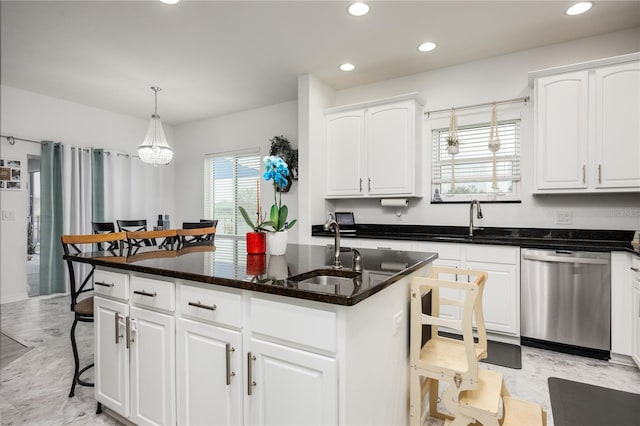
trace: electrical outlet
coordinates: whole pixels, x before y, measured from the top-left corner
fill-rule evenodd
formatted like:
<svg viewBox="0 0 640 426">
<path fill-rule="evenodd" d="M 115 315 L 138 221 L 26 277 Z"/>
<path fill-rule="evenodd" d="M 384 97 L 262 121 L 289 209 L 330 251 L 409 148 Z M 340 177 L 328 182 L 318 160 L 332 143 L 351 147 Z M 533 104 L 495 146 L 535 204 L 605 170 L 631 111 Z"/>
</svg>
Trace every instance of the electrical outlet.
<svg viewBox="0 0 640 426">
<path fill-rule="evenodd" d="M 555 223 L 559 225 L 571 225 L 572 223 L 572 211 L 556 211 Z"/>
<path fill-rule="evenodd" d="M 11 221 L 15 220 L 15 211 L 11 210 L 2 210 L 2 220 L 7 221 Z"/>
</svg>

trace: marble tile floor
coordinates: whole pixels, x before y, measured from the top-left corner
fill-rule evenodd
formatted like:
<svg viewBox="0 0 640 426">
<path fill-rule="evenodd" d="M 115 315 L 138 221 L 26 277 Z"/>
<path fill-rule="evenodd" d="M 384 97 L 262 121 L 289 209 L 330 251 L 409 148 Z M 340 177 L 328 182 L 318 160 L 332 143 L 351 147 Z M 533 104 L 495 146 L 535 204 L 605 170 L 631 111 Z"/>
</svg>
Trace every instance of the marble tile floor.
<svg viewBox="0 0 640 426">
<path fill-rule="evenodd" d="M 69 306 L 69 296 L 49 297 L 36 297 L 23 301 L 0 305 L 0 327 L 3 332 L 32 349 L 0 370 L 0 425 L 119 425 L 117 421 L 103 414 L 95 415 L 96 404 L 93 398 L 93 388 L 77 386 L 74 398 L 67 398 L 73 369 L 73 359 L 69 338 L 69 332 L 73 319 Z M 640 372 L 637 368 L 527 347 L 522 347 L 523 369 L 516 370 L 483 363 L 482 367 L 503 373 L 509 390 L 514 397 L 541 403 L 549 414 L 548 425 L 554 425 L 547 386 L 547 377 L 559 377 L 640 394 Z M 77 328 L 77 337 L 82 365 L 91 362 L 93 342 L 93 324 L 81 324 Z M 425 426 L 443 425 L 442 421 L 435 419 L 426 419 Z M 92 369 L 85 377 L 91 378 Z"/>
<path fill-rule="evenodd" d="M 95 414 L 96 404 L 93 396 L 94 388 L 77 385 L 74 398 L 68 398 L 74 364 L 69 335 L 74 316 L 69 310 L 69 296 L 48 297 L 37 297 L 22 301 L 4 304 L 0 308 L 0 327 L 1 331 L 24 345 L 31 347 L 29 351 L 0 370 L 0 425 L 116 425 L 120 423 L 107 416 Z M 79 323 L 76 329 L 81 365 L 85 365 L 93 361 L 93 323 Z M 93 381 L 91 368 L 83 378 Z"/>
</svg>

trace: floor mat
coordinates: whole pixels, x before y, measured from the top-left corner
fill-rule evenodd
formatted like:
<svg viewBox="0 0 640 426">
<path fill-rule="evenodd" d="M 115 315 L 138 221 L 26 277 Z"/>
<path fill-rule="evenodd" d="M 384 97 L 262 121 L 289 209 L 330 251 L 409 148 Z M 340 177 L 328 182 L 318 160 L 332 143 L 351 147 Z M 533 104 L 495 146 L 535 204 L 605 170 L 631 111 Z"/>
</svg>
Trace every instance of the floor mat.
<svg viewBox="0 0 640 426">
<path fill-rule="evenodd" d="M 514 369 L 522 369 L 521 352 L 521 346 L 501 342 L 488 340 L 487 343 L 487 358 L 480 361 L 487 363 Z M 449 333 L 440 331 L 438 335 L 462 340 L 462 336 L 453 333 Z"/>
<path fill-rule="evenodd" d="M 554 422 L 555 426 L 600 426 L 604 425 L 627 426 L 637 426 L 640 421 L 640 394 L 636 394 L 568 380 L 554 377 L 548 378 L 548 384 Z"/>
<path fill-rule="evenodd" d="M 31 349 L 8 336 L 3 333 L 0 333 L 0 368 L 3 368 L 13 361 L 18 358 Z"/>
</svg>

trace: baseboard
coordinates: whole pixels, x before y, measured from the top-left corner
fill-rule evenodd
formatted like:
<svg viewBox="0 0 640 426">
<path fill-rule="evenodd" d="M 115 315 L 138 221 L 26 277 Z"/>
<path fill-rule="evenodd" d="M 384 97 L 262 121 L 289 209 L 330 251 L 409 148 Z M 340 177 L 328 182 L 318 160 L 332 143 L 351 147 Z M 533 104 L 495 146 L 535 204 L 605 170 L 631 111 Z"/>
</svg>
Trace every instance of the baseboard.
<svg viewBox="0 0 640 426">
<path fill-rule="evenodd" d="M 637 366 L 634 360 L 630 356 L 626 355 L 611 353 L 611 359 L 608 361 L 614 364 L 622 365 L 626 366 L 637 367 Z"/>
</svg>

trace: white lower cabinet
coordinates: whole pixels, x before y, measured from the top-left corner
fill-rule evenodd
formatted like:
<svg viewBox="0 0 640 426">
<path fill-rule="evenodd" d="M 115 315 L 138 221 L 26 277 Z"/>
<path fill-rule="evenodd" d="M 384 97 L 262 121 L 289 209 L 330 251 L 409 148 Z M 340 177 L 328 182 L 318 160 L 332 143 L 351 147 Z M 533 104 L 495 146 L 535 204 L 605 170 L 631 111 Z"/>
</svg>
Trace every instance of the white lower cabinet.
<svg viewBox="0 0 640 426">
<path fill-rule="evenodd" d="M 94 296 L 95 350 L 95 396 L 97 400 L 119 415 L 138 425 L 176 425 L 175 406 L 175 319 L 173 315 L 142 308 L 142 306 L 155 306 L 159 309 L 167 309 L 173 305 L 173 283 L 131 276 L 131 296 L 118 290 L 118 279 L 111 283 L 109 297 L 125 297 L 131 300 L 132 305 L 126 300 L 113 300 L 105 296 Z M 96 279 L 102 275 L 100 271 L 96 271 Z M 118 273 L 109 273 L 116 277 Z M 123 282 L 129 283 L 128 277 Z"/>
<path fill-rule="evenodd" d="M 636 257 L 633 262 L 632 270 L 633 274 L 632 276 L 633 294 L 633 309 L 632 326 L 633 334 L 632 343 L 633 341 L 632 357 L 638 367 L 640 367 L 640 258 Z"/>
<path fill-rule="evenodd" d="M 247 398 L 249 417 L 247 424 L 258 425 L 283 425 L 287 424 L 304 425 L 336 425 L 338 416 L 337 373 L 337 363 L 335 359 L 310 352 L 254 338 L 251 338 L 247 360 Z"/>
<path fill-rule="evenodd" d="M 95 337 L 94 356 L 95 396 L 97 400 L 118 414 L 124 417 L 129 417 L 129 353 L 124 333 L 125 328 L 123 322 L 129 313 L 129 307 L 127 303 L 114 301 L 100 297 L 94 297 L 94 319 Z"/>
<path fill-rule="evenodd" d="M 130 369 L 131 407 L 129 419 L 139 425 L 170 425 L 175 423 L 175 320 L 173 316 L 134 307 L 130 307 L 130 316 L 131 339 L 130 346 Z"/>
<path fill-rule="evenodd" d="M 242 343 L 241 332 L 183 318 L 177 320 L 177 391 L 178 425 L 239 425 L 243 423 L 242 403 L 243 393 Z"/>
</svg>

